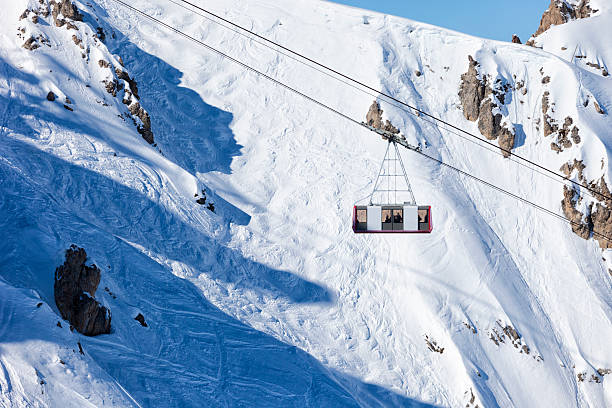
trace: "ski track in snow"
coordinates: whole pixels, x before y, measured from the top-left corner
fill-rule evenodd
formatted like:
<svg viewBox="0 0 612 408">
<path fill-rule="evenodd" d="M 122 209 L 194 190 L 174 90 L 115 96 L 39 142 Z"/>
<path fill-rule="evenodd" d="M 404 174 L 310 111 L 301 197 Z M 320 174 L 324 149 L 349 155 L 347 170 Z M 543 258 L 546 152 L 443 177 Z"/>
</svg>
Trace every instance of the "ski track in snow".
<svg viewBox="0 0 612 408">
<path fill-rule="evenodd" d="M 467 406 L 472 391 L 481 407 L 599 407 L 612 404 L 612 376 L 603 376 L 603 385 L 587 381 L 598 368 L 612 368 L 612 284 L 596 242 L 579 239 L 568 226 L 408 152 L 402 153 L 418 202 L 433 205 L 434 233 L 426 236 L 356 236 L 350 228 L 352 203 L 370 191 L 385 147 L 379 137 L 339 121 L 337 117 L 132 14 L 110 0 L 77 3 L 86 16 L 78 31 L 92 55 L 84 59 L 65 28 L 26 24 L 45 33 L 53 46 L 26 52 L 15 34 L 19 16 L 29 3 L 23 0 L 9 4 L 0 19 L 0 138 L 0 227 L 8 238 L 0 242 L 0 406 L 36 406 Z M 588 178 L 598 177 L 598 160 L 608 158 L 610 119 L 582 106 L 581 98 L 590 94 L 610 110 L 612 86 L 589 68 L 572 63 L 560 50 L 566 28 L 590 56 L 598 50 L 578 29 L 587 21 L 574 22 L 543 33 L 544 50 L 480 39 L 399 18 L 318 1 L 224 0 L 208 5 L 215 12 L 478 135 L 477 125 L 463 118 L 457 93 L 470 54 L 481 63 L 480 71 L 513 83 L 524 81 L 529 93 L 512 92 L 503 112 L 517 130 L 516 152 L 555 170 L 571 158 L 586 158 Z M 363 118 L 373 98 L 163 0 L 129 3 L 356 118 Z M 383 103 L 384 114 L 414 143 L 428 141 L 427 153 L 559 212 L 562 186 L 404 111 Z M 89 339 L 70 331 L 54 306 L 53 271 L 72 242 L 84 247 L 103 275 L 95 297 L 112 310 L 112 334 Z M 138 84 L 141 104 L 150 114 L 158 150 L 144 142 L 131 123 L 119 117 L 127 108 L 105 91 L 97 59 L 113 60 L 118 54 Z M 571 114 L 581 129 L 582 144 L 556 156 L 536 125 L 544 90 L 554 90 L 558 121 Z M 524 353 L 508 339 L 496 346 L 489 337 L 509 324 L 516 330 L 531 353 Z M 44 99 L 49 90 L 73 100 L 74 113 Z M 205 187 L 216 214 L 195 203 L 193 195 Z M 441 355 L 427 350 L 425 335 L 445 349 Z M 92 38 L 98 24 L 107 32 L 105 45 Z M 133 319 L 140 312 L 146 317 L 147 329 Z M 612 56 L 605 46 L 598 56 L 601 62 Z M 542 85 L 540 67 L 553 81 Z M 580 372 L 588 373 L 586 382 L 576 380 Z"/>
</svg>

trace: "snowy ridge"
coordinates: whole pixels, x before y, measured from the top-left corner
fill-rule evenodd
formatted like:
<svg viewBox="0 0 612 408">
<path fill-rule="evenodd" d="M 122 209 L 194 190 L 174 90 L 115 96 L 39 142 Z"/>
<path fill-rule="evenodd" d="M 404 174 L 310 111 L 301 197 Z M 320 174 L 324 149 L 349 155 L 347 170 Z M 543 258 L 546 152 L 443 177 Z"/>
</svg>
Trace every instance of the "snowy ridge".
<svg viewBox="0 0 612 408">
<path fill-rule="evenodd" d="M 570 227 L 409 153 L 403 154 L 418 202 L 433 205 L 434 233 L 429 236 L 354 236 L 350 226 L 352 203 L 369 193 L 386 145 L 367 131 L 349 127 L 335 116 L 130 13 L 113 1 L 74 2 L 85 16 L 77 30 L 91 56 L 86 59 L 67 28 L 18 20 L 24 9 L 38 5 L 21 0 L 10 4 L 0 18 L 0 138 L 0 226 L 9 239 L 0 242 L 0 310 L 0 403 L 9 406 L 52 406 L 57 400 L 80 407 L 83 397 L 95 406 L 429 406 L 605 407 L 612 404 L 612 376 L 596 372 L 612 368 L 611 282 L 609 253 L 572 233 Z M 589 97 L 608 111 L 612 106 L 610 77 L 552 50 L 578 44 L 591 60 L 607 65 L 610 46 L 590 33 L 612 18 L 606 6 L 595 16 L 552 28 L 538 37 L 540 49 L 476 38 L 411 21 L 313 0 L 287 2 L 222 0 L 209 5 L 213 11 L 476 134 L 479 127 L 463 117 L 457 92 L 470 55 L 480 63 L 480 73 L 512 86 L 500 113 L 516 131 L 515 152 L 556 170 L 572 159 L 584 159 L 586 178 L 609 180 L 610 118 L 582 102 Z M 363 118 L 373 98 L 163 0 L 130 1 L 132 5 L 354 117 Z M 383 102 L 384 114 L 414 143 L 428 144 L 427 152 L 560 213 L 562 185 Z M 89 339 L 55 325 L 59 319 L 53 298 L 53 271 L 72 242 L 84 247 L 103 273 L 97 298 L 113 312 L 113 334 Z M 150 114 L 157 147 L 148 145 L 125 116 L 127 106 L 106 92 L 100 59 L 119 64 L 118 56 L 138 84 L 140 103 Z M 554 108 L 549 114 L 560 123 L 569 115 L 580 129 L 581 141 L 557 154 L 542 133 L 542 97 L 547 90 Z M 50 45 L 29 52 L 15 33 L 20 26 L 47 37 Z M 49 90 L 72 101 L 73 112 L 44 99 Z M 195 203 L 194 194 L 205 188 L 216 214 Z M 104 43 L 95 38 L 98 25 L 107 33 Z M 133 319 L 140 312 L 147 318 L 147 329 Z"/>
</svg>

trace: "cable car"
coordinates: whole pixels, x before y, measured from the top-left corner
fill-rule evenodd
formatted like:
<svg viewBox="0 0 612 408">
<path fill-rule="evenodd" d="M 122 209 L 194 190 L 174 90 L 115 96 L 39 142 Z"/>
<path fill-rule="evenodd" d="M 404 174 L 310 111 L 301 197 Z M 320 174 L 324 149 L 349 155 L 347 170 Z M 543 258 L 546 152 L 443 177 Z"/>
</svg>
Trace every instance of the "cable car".
<svg viewBox="0 0 612 408">
<path fill-rule="evenodd" d="M 431 206 L 419 206 L 407 204 L 401 205 L 382 205 L 354 206 L 353 220 L 353 229 L 355 233 L 431 233 L 433 229 L 431 214 Z"/>
<path fill-rule="evenodd" d="M 358 233 L 431 233 L 433 229 L 431 206 L 425 205 L 417 205 L 394 137 L 388 137 L 389 142 L 373 191 L 370 195 L 368 205 L 361 205 L 355 204 L 353 208 L 353 232 Z M 389 148 L 393 143 L 393 149 Z"/>
</svg>

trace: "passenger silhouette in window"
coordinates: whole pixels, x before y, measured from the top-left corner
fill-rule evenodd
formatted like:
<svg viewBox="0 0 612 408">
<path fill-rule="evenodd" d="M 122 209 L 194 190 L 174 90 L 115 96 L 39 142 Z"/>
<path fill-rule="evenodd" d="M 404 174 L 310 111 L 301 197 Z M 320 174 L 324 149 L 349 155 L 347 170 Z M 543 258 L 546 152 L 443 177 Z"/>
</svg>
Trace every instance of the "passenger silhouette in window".
<svg viewBox="0 0 612 408">
<path fill-rule="evenodd" d="M 391 210 L 382 210 L 382 213 L 383 223 L 391 223 Z"/>
<path fill-rule="evenodd" d="M 393 213 L 393 222 L 398 224 L 402 224 L 403 222 L 403 210 L 394 210 Z"/>
</svg>

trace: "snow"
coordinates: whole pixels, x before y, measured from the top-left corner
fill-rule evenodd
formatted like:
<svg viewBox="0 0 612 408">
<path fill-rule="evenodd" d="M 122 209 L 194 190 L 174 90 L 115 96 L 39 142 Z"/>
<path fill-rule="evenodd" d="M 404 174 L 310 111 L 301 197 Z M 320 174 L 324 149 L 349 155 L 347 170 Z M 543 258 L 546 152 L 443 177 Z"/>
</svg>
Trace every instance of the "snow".
<svg viewBox="0 0 612 408">
<path fill-rule="evenodd" d="M 598 368 L 612 368 L 609 253 L 574 235 L 568 225 L 406 151 L 402 155 L 418 203 L 432 206 L 434 230 L 430 236 L 356 236 L 350 228 L 353 203 L 371 191 L 386 146 L 378 136 L 352 124 L 131 13 L 110 0 L 77 3 L 86 14 L 77 31 L 91 55 L 84 59 L 71 37 L 74 30 L 17 20 L 29 3 L 23 0 L 8 3 L 0 18 L 0 109 L 2 121 L 0 151 L 0 228 L 9 239 L 0 241 L 0 405 L 18 406 L 121 406 L 466 406 L 473 391 L 479 406 L 611 407 L 612 375 L 604 376 L 601 384 L 588 381 Z M 557 50 L 577 44 L 592 62 L 610 62 L 609 30 L 610 8 L 602 4 L 598 16 L 552 28 L 537 38 L 541 49 L 477 38 L 400 18 L 319 1 L 220 0 L 209 6 L 214 12 L 475 134 L 478 126 L 464 119 L 457 94 L 470 54 L 480 63 L 480 72 L 513 84 L 524 80 L 528 93 L 514 92 L 501 113 L 519 132 L 514 152 L 555 170 L 570 159 L 585 159 L 587 179 L 611 178 L 607 168 L 611 119 L 582 104 L 588 96 L 609 111 L 612 106 L 610 78 Z M 374 96 L 351 87 L 164 0 L 136 0 L 130 4 L 359 120 L 363 119 Z M 427 153 L 560 213 L 563 185 L 454 134 L 382 101 L 385 116 L 403 131 L 410 143 L 428 142 Z M 54 305 L 52 270 L 63 262 L 63 252 L 72 242 L 82 246 L 103 274 L 95 297 L 111 309 L 113 333 L 91 339 L 71 332 Z M 118 117 L 128 108 L 106 92 L 102 83 L 109 73 L 97 65 L 100 58 L 119 66 L 118 55 L 138 83 L 141 105 L 150 113 L 158 149 L 144 142 L 131 122 Z M 543 92 L 549 90 L 558 122 L 570 115 L 580 129 L 582 143 L 557 155 L 537 125 Z M 18 26 L 47 35 L 51 45 L 27 52 L 15 34 Z M 497 346 L 489 337 L 510 324 L 522 336 L 516 348 L 508 338 Z M 203 188 L 217 210 L 213 213 L 193 201 Z M 442 355 L 428 350 L 425 335 L 445 349 Z M 93 38 L 98 24 L 106 30 L 106 45 Z M 66 95 L 72 100 L 73 113 L 61 107 Z M 149 327 L 145 328 L 133 319 L 142 312 Z M 54 104 L 45 100 L 48 90 L 59 96 Z M 552 81 L 543 85 L 540 68 Z"/>
</svg>

